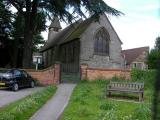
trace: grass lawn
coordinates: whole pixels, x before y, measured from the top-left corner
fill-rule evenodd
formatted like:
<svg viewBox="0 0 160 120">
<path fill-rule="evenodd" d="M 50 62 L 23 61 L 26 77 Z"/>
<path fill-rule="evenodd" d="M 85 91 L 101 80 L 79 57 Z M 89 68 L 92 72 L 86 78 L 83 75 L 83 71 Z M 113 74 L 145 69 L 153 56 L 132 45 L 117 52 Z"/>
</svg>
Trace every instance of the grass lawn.
<svg viewBox="0 0 160 120">
<path fill-rule="evenodd" d="M 45 104 L 48 99 L 52 97 L 56 90 L 56 86 L 49 86 L 47 87 L 46 87 L 35 93 L 26 97 L 14 102 L 1 108 L 0 109 L 0 120 L 28 120 L 39 108 L 43 106 L 43 104 Z"/>
<path fill-rule="evenodd" d="M 100 80 L 92 82 L 85 81 L 78 83 L 72 95 L 69 103 L 62 115 L 60 120 L 151 120 L 151 111 L 152 103 L 151 105 L 153 93 L 153 86 L 149 84 L 153 83 L 154 82 L 149 82 L 149 80 L 145 83 L 146 86 L 144 92 L 144 97 L 145 101 L 143 102 L 137 102 L 132 99 L 133 100 L 129 100 L 127 99 L 130 98 L 134 98 L 137 96 L 137 101 L 138 99 L 138 95 L 136 95 L 129 94 L 129 97 L 125 97 L 128 98 L 126 99 L 122 99 L 122 101 L 119 97 L 117 98 L 111 99 L 104 97 L 106 96 L 105 94 L 106 86 L 108 82 L 103 80 Z M 143 79 L 139 81 L 144 81 Z M 149 79 L 151 80 L 153 80 L 154 79 Z M 115 96 L 119 96 L 119 93 L 118 95 Z"/>
</svg>

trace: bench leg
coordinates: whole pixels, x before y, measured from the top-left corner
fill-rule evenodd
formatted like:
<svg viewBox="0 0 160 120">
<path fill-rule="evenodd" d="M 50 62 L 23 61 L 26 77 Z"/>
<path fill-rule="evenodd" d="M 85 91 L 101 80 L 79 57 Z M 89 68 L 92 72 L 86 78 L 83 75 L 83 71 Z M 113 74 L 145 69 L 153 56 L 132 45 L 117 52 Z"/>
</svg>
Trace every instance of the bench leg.
<svg viewBox="0 0 160 120">
<path fill-rule="evenodd" d="M 110 97 L 111 96 L 111 92 L 108 92 L 108 96 Z"/>
<path fill-rule="evenodd" d="M 142 102 L 144 99 L 144 94 L 142 92 Z"/>
<path fill-rule="evenodd" d="M 143 101 L 143 93 L 139 93 L 139 101 Z"/>
</svg>

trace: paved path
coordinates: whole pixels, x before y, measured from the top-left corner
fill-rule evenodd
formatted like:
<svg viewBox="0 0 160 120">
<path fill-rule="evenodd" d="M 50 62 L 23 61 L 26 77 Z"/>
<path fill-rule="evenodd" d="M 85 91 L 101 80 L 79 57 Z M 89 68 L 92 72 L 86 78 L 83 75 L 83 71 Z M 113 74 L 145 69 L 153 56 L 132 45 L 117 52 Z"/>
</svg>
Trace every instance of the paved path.
<svg viewBox="0 0 160 120">
<path fill-rule="evenodd" d="M 70 84 L 65 83 L 67 84 L 62 84 L 58 85 L 58 88 L 54 96 L 39 110 L 29 119 L 32 120 L 57 120 L 58 118 L 61 114 L 68 103 L 70 97 L 73 90 L 76 85 L 77 84 L 73 84 L 69 83 Z"/>
<path fill-rule="evenodd" d="M 12 90 L 4 90 L 0 89 L 0 107 L 1 107 L 15 101 L 25 97 L 28 95 L 33 93 L 43 88 L 41 87 L 36 87 L 34 88 L 30 88 L 22 89 L 16 92 L 10 91 Z"/>
</svg>

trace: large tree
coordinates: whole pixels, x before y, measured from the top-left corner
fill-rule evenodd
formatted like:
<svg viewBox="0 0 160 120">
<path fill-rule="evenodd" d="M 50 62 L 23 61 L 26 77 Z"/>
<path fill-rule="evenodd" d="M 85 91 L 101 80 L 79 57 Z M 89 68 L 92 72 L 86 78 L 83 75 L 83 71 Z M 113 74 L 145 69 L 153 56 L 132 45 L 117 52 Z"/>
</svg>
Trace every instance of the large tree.
<svg viewBox="0 0 160 120">
<path fill-rule="evenodd" d="M 25 23 L 24 16 L 18 12 L 17 11 L 15 19 L 13 23 L 12 37 L 14 42 L 13 46 L 12 59 L 11 58 L 12 67 L 22 67 L 22 59 L 24 47 L 25 46 L 24 41 L 24 33 Z M 32 46 L 32 51 L 36 51 L 38 47 L 38 44 L 43 44 L 44 42 L 44 41 L 41 35 L 41 31 L 44 31 L 46 27 L 45 24 L 46 20 L 45 19 L 45 14 L 44 16 L 43 12 L 38 11 L 36 18 L 35 22 L 36 20 L 35 26 L 36 26 L 33 33 Z"/>
<path fill-rule="evenodd" d="M 158 60 L 159 62 L 160 56 L 160 37 L 157 37 L 155 41 L 155 46 L 150 52 L 147 57 L 147 62 L 149 69 L 156 69 L 160 66 L 157 65 Z"/>
<path fill-rule="evenodd" d="M 108 6 L 103 0 L 2 0 L 4 1 L 6 5 L 14 6 L 20 14 L 24 16 L 25 23 L 24 28 L 24 42 L 23 61 L 23 67 L 25 68 L 30 67 L 31 63 L 32 49 L 33 47 L 32 42 L 34 31 L 36 28 L 36 19 L 38 11 L 40 11 L 47 15 L 48 15 L 48 18 L 52 18 L 50 16 L 57 16 L 61 19 L 65 21 L 70 22 L 74 19 L 74 15 L 76 15 L 72 13 L 76 13 L 80 16 L 85 16 L 83 11 L 84 7 L 88 12 L 93 14 L 97 14 L 97 15 L 103 12 L 107 12 L 109 14 L 115 15 L 117 16 L 121 14 L 122 13 L 118 11 L 113 8 Z M 71 7 L 73 11 L 71 13 Z M 83 9 L 82 7 L 83 5 Z"/>
<path fill-rule="evenodd" d="M 10 56 L 9 52 L 10 48 L 9 50 L 11 43 L 10 45 L 11 41 L 10 38 L 12 27 L 12 23 L 11 25 L 12 20 L 12 16 L 11 11 L 9 11 L 8 7 L 4 5 L 2 1 L 0 1 L 0 67 L 4 67 L 5 65 L 9 63 L 11 57 Z"/>
</svg>

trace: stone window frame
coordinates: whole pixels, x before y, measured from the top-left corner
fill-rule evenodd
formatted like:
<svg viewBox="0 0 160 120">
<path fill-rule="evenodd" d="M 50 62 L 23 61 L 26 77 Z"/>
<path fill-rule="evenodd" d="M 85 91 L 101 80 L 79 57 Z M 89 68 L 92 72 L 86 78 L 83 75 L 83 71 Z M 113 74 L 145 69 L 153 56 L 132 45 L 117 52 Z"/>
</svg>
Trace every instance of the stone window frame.
<svg viewBox="0 0 160 120">
<path fill-rule="evenodd" d="M 110 55 L 110 36 L 108 32 L 104 27 L 101 27 L 97 30 L 96 31 L 94 35 L 94 53 L 95 55 L 108 56 Z M 106 38 L 104 39 L 101 38 L 100 40 L 100 34 L 101 34 L 103 38 Z M 98 41 L 96 38 L 98 38 L 99 37 Z M 101 42 L 99 41 L 101 40 Z"/>
</svg>

